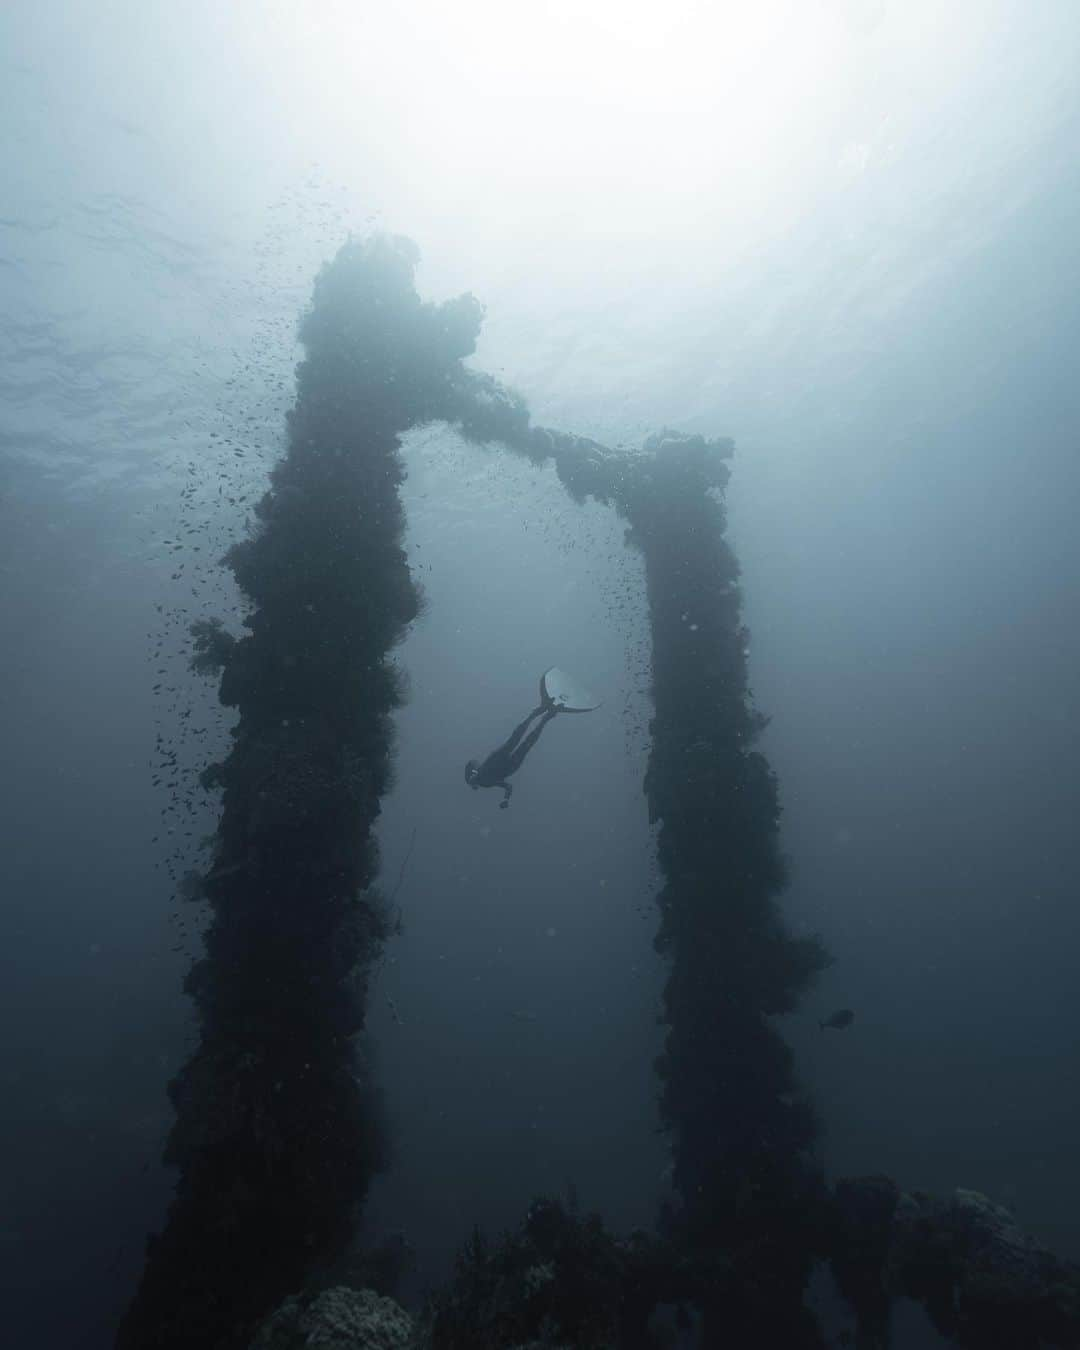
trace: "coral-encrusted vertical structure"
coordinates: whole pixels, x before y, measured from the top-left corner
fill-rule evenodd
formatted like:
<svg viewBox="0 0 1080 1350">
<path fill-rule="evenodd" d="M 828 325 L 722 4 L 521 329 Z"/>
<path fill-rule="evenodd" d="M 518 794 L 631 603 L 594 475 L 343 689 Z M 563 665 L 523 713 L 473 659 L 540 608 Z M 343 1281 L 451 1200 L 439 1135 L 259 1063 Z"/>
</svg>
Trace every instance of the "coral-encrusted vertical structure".
<svg viewBox="0 0 1080 1350">
<path fill-rule="evenodd" d="M 144 1276 L 117 1338 L 124 1350 L 223 1350 L 246 1345 L 256 1319 L 302 1284 L 311 1268 L 340 1254 L 382 1150 L 374 1100 L 356 1061 L 353 1037 L 363 1024 L 367 976 L 388 926 L 385 908 L 368 888 L 378 869 L 372 830 L 389 777 L 393 711 L 401 697 L 390 653 L 417 612 L 419 599 L 402 550 L 399 435 L 439 413 L 461 358 L 473 350 L 482 310 L 469 296 L 438 306 L 421 304 L 412 285 L 416 252 L 406 240 L 350 241 L 320 275 L 299 333 L 305 348 L 285 454 L 257 510 L 258 526 L 226 558 L 251 608 L 239 641 L 210 624 L 196 633 L 197 668 L 221 670 L 220 698 L 239 712 L 229 756 L 204 776 L 224 792 L 213 866 L 202 887 L 213 911 L 204 954 L 187 981 L 202 1025 L 199 1048 L 169 1087 L 178 1116 L 165 1155 L 180 1175 L 163 1234 L 150 1239 Z"/>
<path fill-rule="evenodd" d="M 621 502 L 645 561 L 652 639 L 654 717 L 646 789 L 652 821 L 659 822 L 658 858 L 663 875 L 657 948 L 671 963 L 664 998 L 667 1039 L 659 1064 L 661 1117 L 672 1136 L 674 1186 L 683 1202 L 672 1228 L 688 1249 L 719 1254 L 733 1266 L 737 1296 L 725 1291 L 722 1305 L 707 1307 L 705 1344 L 820 1346 L 818 1329 L 801 1302 L 813 1259 L 822 1183 L 812 1153 L 817 1131 L 811 1109 L 797 1096 L 792 1054 L 768 1018 L 791 1011 L 827 959 L 817 940 L 790 936 L 775 901 L 786 880 L 778 839 L 779 804 L 776 777 L 753 744 L 765 721 L 752 707 L 747 680 L 748 635 L 740 619 L 739 565 L 726 541 L 723 503 L 730 443 L 667 433 L 646 444 L 652 459 L 629 479 Z"/>
<path fill-rule="evenodd" d="M 767 1019 L 792 1009 L 826 959 L 818 942 L 789 936 L 775 902 L 782 885 L 776 779 L 752 744 L 762 722 L 750 706 L 736 562 L 723 537 L 729 443 L 664 433 L 636 455 L 615 454 L 588 440 L 531 426 L 523 399 L 460 362 L 473 351 L 483 311 L 470 295 L 437 306 L 421 303 L 412 284 L 417 251 L 405 240 L 350 241 L 321 273 L 300 333 L 305 349 L 284 457 L 274 470 L 253 531 L 226 559 L 251 607 L 239 640 L 212 623 L 195 630 L 195 668 L 221 671 L 220 700 L 240 713 L 230 754 L 203 777 L 224 792 L 213 864 L 201 887 L 212 911 L 205 952 L 187 980 L 200 1017 L 200 1047 L 169 1088 L 178 1114 L 166 1155 L 180 1173 L 164 1232 L 150 1240 L 144 1277 L 117 1337 L 122 1350 L 241 1350 L 260 1317 L 342 1252 L 383 1149 L 375 1100 L 355 1055 L 370 971 L 390 922 L 372 883 L 378 870 L 372 830 L 389 778 L 393 712 L 401 697 L 391 654 L 420 604 L 402 548 L 400 435 L 418 423 L 447 420 L 473 441 L 499 441 L 539 463 L 551 458 L 571 497 L 607 501 L 626 517 L 645 559 L 653 650 L 655 716 L 646 786 L 664 880 L 657 947 L 671 962 L 664 1002 L 669 1035 L 659 1064 L 662 1120 L 672 1135 L 675 1186 L 682 1202 L 666 1224 L 681 1251 L 717 1276 L 704 1281 L 705 1344 L 819 1346 L 817 1329 L 801 1305 L 821 1196 L 812 1112 L 796 1095 L 790 1052 Z"/>
</svg>

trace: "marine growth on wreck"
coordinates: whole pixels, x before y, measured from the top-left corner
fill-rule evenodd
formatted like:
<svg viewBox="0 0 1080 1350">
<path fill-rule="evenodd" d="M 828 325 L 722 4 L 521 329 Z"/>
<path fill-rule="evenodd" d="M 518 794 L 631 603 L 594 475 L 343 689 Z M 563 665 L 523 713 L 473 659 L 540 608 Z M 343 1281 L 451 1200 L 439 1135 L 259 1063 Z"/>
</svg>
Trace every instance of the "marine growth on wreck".
<svg viewBox="0 0 1080 1350">
<path fill-rule="evenodd" d="M 222 791 L 213 860 L 199 887 L 212 912 L 205 952 L 186 983 L 199 1016 L 200 1045 L 169 1087 L 177 1118 L 166 1151 L 179 1179 L 163 1231 L 149 1241 L 143 1279 L 118 1335 L 119 1350 L 306 1344 L 319 1308 L 357 1328 L 378 1316 L 396 1329 L 374 1344 L 430 1344 L 435 1350 L 525 1344 L 640 1347 L 664 1343 L 659 1312 L 676 1310 L 675 1332 L 704 1346 L 820 1347 L 826 1343 L 804 1296 L 813 1266 L 828 1260 L 858 1319 L 861 1346 L 885 1346 L 893 1295 L 921 1297 L 941 1329 L 962 1345 L 1020 1345 L 993 1336 L 1038 1322 L 1048 1344 L 1077 1344 L 1077 1272 L 1021 1241 L 989 1203 L 906 1196 L 887 1178 L 825 1186 L 813 1110 L 800 1094 L 792 1054 L 771 1020 L 795 1009 L 828 959 L 819 941 L 790 934 L 777 902 L 785 884 L 777 780 L 754 742 L 765 722 L 750 701 L 738 564 L 724 536 L 730 441 L 663 431 L 633 454 L 533 425 L 522 398 L 462 363 L 474 350 L 483 310 L 471 296 L 429 305 L 414 290 L 415 249 L 407 240 L 350 240 L 319 275 L 299 332 L 304 347 L 285 455 L 273 471 L 253 529 L 225 558 L 248 604 L 240 635 L 209 622 L 193 630 L 195 669 L 220 675 L 220 700 L 239 714 L 228 756 L 205 769 L 203 782 Z M 413 427 L 434 421 L 554 467 L 572 498 L 605 501 L 627 522 L 627 541 L 644 559 L 652 643 L 651 749 L 644 789 L 658 834 L 657 950 L 667 962 L 664 1051 L 656 1063 L 660 1120 L 671 1139 L 675 1195 L 652 1233 L 613 1238 L 600 1223 L 539 1199 L 515 1233 L 492 1245 L 477 1234 L 417 1329 L 375 1300 L 347 1306 L 326 1291 L 324 1274 L 342 1259 L 387 1142 L 374 1085 L 357 1052 L 371 970 L 395 920 L 377 885 L 379 862 L 372 830 L 389 783 L 394 711 L 403 696 L 392 654 L 422 602 L 402 548 L 401 437 Z"/>
</svg>

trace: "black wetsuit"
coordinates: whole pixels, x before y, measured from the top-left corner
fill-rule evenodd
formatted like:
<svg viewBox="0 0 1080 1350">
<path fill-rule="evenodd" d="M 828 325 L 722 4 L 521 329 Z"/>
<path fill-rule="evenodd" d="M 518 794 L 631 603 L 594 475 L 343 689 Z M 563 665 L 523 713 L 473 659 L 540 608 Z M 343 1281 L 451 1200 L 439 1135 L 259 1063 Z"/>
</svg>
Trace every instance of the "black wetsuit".
<svg viewBox="0 0 1080 1350">
<path fill-rule="evenodd" d="M 538 740 L 545 725 L 557 714 L 558 708 L 550 702 L 535 709 L 516 727 L 507 740 L 481 762 L 468 782 L 475 788 L 486 787 L 502 787 L 505 797 L 499 805 L 504 808 L 508 806 L 513 787 L 507 780 L 520 767 L 528 753 Z M 529 726 L 535 718 L 540 718 L 533 730 L 526 735 Z"/>
</svg>

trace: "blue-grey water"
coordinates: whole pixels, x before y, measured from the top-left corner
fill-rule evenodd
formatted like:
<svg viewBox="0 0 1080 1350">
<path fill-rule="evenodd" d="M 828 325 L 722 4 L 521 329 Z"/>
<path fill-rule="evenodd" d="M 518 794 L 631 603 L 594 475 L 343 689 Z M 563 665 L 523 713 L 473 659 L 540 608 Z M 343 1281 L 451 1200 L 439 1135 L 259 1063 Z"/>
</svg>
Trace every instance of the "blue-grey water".
<svg viewBox="0 0 1080 1350">
<path fill-rule="evenodd" d="M 194 1042 L 182 978 L 198 946 L 199 910 L 173 897 L 216 815 L 189 774 L 224 745 L 229 721 L 185 663 L 186 623 L 242 610 L 219 556 L 242 532 L 282 443 L 296 360 L 295 327 L 317 270 L 352 229 L 405 232 L 421 245 L 420 292 L 436 300 L 471 289 L 488 307 L 475 364 L 524 392 L 537 422 L 629 446 L 663 425 L 736 439 L 729 534 L 743 566 L 753 695 L 772 721 L 761 745 L 779 774 L 792 883 L 782 903 L 795 931 L 820 931 L 837 961 L 786 1031 L 824 1120 L 828 1175 L 886 1172 L 906 1187 L 983 1189 L 1061 1256 L 1080 1259 L 1078 897 L 1073 852 L 1080 809 L 1080 529 L 1080 253 L 1080 11 L 1068 0 L 837 0 L 800 4 L 423 4 L 387 5 L 15 0 L 0 9 L 0 953 L 0 1226 L 4 1343 L 98 1350 L 109 1343 L 173 1184 L 158 1159 L 170 1116 L 164 1087 Z M 650 1222 L 669 1182 L 650 1065 L 659 1045 L 652 841 L 640 784 L 647 750 L 649 652 L 640 563 L 607 510 L 573 505 L 550 473 L 428 427 L 407 442 L 408 552 L 429 603 L 398 653 L 412 692 L 398 719 L 397 779 L 380 822 L 384 872 L 404 917 L 374 987 L 367 1038 L 396 1142 L 367 1207 L 369 1233 L 404 1232 L 417 1251 L 416 1289 L 441 1280 L 470 1224 L 514 1225 L 534 1193 L 576 1191 L 620 1230 Z M 538 674 L 558 662 L 603 696 L 596 714 L 555 720 L 518 776 L 510 810 L 463 784 L 464 760 L 487 752 L 535 702 Z M 941 1344 L 912 1309 L 901 1318 L 897 1350 Z M 841 1005 L 858 1010 L 849 1032 L 822 1037 L 816 1019 Z"/>
</svg>

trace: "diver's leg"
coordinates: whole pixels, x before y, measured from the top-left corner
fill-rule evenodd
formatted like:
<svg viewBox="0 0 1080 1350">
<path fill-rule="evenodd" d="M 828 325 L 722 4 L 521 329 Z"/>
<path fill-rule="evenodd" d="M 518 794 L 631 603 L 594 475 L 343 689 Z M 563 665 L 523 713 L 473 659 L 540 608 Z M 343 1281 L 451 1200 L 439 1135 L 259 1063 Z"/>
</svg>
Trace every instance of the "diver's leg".
<svg viewBox="0 0 1080 1350">
<path fill-rule="evenodd" d="M 511 734 L 499 749 L 499 753 L 512 754 L 533 720 L 545 710 L 541 707 L 531 711 L 525 719 L 517 725 Z"/>
<path fill-rule="evenodd" d="M 530 750 L 536 743 L 546 725 L 556 714 L 555 709 L 550 709 L 542 717 L 538 724 L 511 756 L 510 767 L 507 772 L 508 776 L 519 768 Z"/>
</svg>

